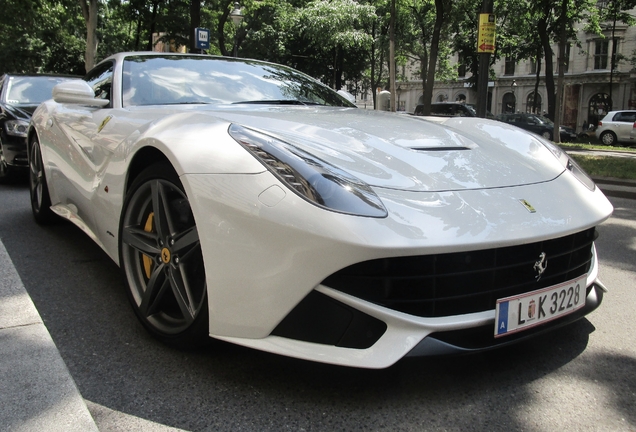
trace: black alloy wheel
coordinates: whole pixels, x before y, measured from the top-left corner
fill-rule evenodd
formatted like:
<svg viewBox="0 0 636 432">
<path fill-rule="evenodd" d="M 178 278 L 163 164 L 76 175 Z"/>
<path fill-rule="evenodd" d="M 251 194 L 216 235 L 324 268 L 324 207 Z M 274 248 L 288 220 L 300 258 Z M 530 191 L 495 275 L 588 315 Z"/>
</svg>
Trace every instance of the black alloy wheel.
<svg viewBox="0 0 636 432">
<path fill-rule="evenodd" d="M 181 347 L 196 347 L 209 341 L 207 291 L 203 258 L 197 229 L 192 211 L 182 185 L 172 167 L 162 163 L 147 168 L 136 178 L 127 194 L 122 211 L 120 226 L 120 263 L 127 285 L 127 293 L 137 316 L 150 333 L 163 342 Z"/>
<path fill-rule="evenodd" d="M 51 203 L 43 162 L 40 145 L 36 136 L 34 134 L 29 150 L 29 182 L 30 198 L 33 217 L 38 224 L 43 225 L 49 224 L 57 220 L 57 215 L 51 209 Z"/>
</svg>

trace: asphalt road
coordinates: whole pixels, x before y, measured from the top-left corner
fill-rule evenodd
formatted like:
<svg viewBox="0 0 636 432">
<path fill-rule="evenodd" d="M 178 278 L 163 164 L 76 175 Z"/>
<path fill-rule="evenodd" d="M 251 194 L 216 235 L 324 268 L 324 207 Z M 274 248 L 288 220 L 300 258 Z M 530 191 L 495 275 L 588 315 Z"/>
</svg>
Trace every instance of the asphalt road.
<svg viewBox="0 0 636 432">
<path fill-rule="evenodd" d="M 189 352 L 173 350 L 151 339 L 137 321 L 127 301 L 118 267 L 76 227 L 64 222 L 48 228 L 39 227 L 32 221 L 26 184 L 0 186 L 0 237 L 101 431 L 135 430 L 160 431 L 175 428 L 187 430 L 240 431 L 396 431 L 451 430 L 474 431 L 636 430 L 636 340 L 634 312 L 636 308 L 636 200 L 611 198 L 616 209 L 613 217 L 599 228 L 600 236 L 597 245 L 602 265 L 601 278 L 610 291 L 600 309 L 576 324 L 521 345 L 484 354 L 450 358 L 406 359 L 388 369 L 376 371 L 345 368 L 291 359 L 218 342 L 205 350 Z"/>
</svg>

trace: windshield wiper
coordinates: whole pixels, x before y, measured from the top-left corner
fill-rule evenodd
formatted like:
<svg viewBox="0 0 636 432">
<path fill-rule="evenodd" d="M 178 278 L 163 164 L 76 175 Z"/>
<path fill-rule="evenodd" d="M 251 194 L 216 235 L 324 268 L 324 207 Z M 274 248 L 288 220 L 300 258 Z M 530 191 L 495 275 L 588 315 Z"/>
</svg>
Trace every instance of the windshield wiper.
<svg viewBox="0 0 636 432">
<path fill-rule="evenodd" d="M 304 101 L 289 99 L 283 99 L 281 100 L 263 100 L 241 101 L 235 102 L 232 104 L 263 104 L 286 105 L 304 105 L 302 106 L 311 105 L 321 105 L 320 103 L 309 101 Z"/>
</svg>

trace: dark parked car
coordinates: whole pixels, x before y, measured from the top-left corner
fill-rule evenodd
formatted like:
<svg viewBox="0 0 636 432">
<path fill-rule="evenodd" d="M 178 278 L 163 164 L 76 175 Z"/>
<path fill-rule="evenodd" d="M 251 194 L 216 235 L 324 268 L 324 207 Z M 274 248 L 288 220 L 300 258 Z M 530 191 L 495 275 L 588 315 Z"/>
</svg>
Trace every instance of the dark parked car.
<svg viewBox="0 0 636 432">
<path fill-rule="evenodd" d="M 517 113 L 515 114 L 501 114 L 497 116 L 498 120 L 511 124 L 542 136 L 547 139 L 552 140 L 554 136 L 554 123 L 549 119 L 540 115 L 525 113 Z M 572 141 L 577 139 L 577 135 L 575 129 L 565 126 L 560 126 L 560 137 L 562 142 Z"/>
<path fill-rule="evenodd" d="M 75 77 L 39 74 L 38 75 L 6 74 L 0 78 L 0 182 L 9 179 L 14 171 L 28 167 L 26 141 L 28 125 L 33 112 L 40 103 L 51 98 L 52 88 L 58 83 Z"/>
<path fill-rule="evenodd" d="M 449 102 L 431 103 L 431 116 L 454 117 L 476 117 L 477 115 L 475 109 L 471 106 L 463 103 Z M 414 113 L 417 116 L 422 116 L 424 105 L 421 104 L 416 106 Z"/>
</svg>

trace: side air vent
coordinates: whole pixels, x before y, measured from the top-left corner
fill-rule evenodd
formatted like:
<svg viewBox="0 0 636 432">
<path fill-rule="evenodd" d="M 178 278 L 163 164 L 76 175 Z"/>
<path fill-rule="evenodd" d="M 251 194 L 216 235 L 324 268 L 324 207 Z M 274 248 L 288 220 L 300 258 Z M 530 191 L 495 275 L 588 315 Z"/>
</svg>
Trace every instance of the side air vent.
<svg viewBox="0 0 636 432">
<path fill-rule="evenodd" d="M 312 291 L 307 297 L 298 304 L 273 331 L 272 335 L 321 344 L 348 348 L 365 349 L 370 347 L 383 335 L 387 328 L 385 323 L 362 312 L 352 308 L 316 291 Z"/>
</svg>

